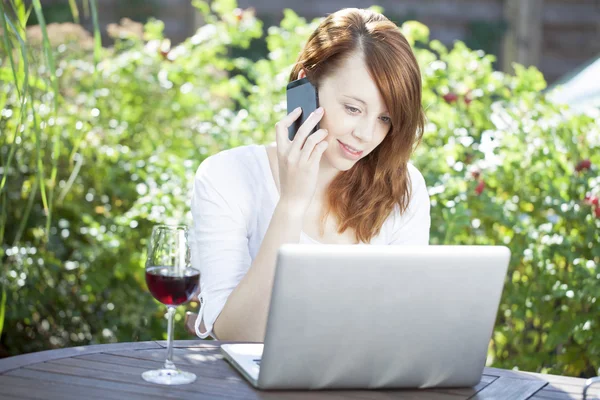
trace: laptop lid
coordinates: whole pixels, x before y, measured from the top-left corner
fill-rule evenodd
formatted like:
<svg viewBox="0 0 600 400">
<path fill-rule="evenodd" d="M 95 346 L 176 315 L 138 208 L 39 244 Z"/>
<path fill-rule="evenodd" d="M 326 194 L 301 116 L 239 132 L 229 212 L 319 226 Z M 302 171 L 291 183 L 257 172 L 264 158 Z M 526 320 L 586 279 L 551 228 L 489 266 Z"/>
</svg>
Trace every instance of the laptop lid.
<svg viewBox="0 0 600 400">
<path fill-rule="evenodd" d="M 279 251 L 258 383 L 258 387 L 266 389 L 378 388 L 414 388 L 472 386 L 479 382 L 485 362 L 510 257 L 510 250 L 503 246 L 371 246 L 286 244 Z"/>
</svg>

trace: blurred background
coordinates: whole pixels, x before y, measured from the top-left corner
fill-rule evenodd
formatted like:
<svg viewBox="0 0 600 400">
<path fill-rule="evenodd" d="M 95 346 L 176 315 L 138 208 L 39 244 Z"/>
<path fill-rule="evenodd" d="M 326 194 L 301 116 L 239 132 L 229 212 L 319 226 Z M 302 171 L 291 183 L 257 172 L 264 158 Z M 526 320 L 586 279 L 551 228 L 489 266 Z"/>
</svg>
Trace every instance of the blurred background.
<svg viewBox="0 0 600 400">
<path fill-rule="evenodd" d="M 418 20 L 429 27 L 432 39 L 437 39 L 448 46 L 456 40 L 464 41 L 470 48 L 483 50 L 498 57 L 497 68 L 509 72 L 512 62 L 537 66 L 550 84 L 585 66 L 600 56 L 600 1 L 595 0 L 383 0 L 375 3 L 386 11 L 386 16 L 398 23 L 408 20 Z M 165 22 L 165 35 L 174 43 L 179 43 L 194 33 L 203 23 L 201 16 L 188 0 L 98 0 L 99 20 L 104 43 L 109 43 L 110 39 L 106 30 L 107 26 L 125 17 L 138 22 L 144 22 L 153 17 Z M 344 7 L 366 7 L 365 2 L 336 0 L 298 2 L 290 0 L 242 0 L 237 3 L 240 8 L 255 8 L 256 16 L 268 25 L 277 24 L 283 17 L 283 8 L 293 9 L 299 15 L 310 19 L 326 15 Z M 68 0 L 41 0 L 49 22 L 73 22 Z M 90 18 L 81 21 L 88 30 L 94 29 Z"/>
<path fill-rule="evenodd" d="M 0 0 L 0 112 L 0 357 L 69 346 L 165 339 L 164 308 L 149 295 L 144 278 L 146 247 L 152 226 L 159 223 L 191 223 L 189 195 L 197 167 L 210 154 L 241 145 L 274 141 L 273 125 L 285 114 L 285 88 L 291 67 L 306 40 L 324 16 L 344 7 L 372 7 L 397 23 L 414 48 L 423 76 L 423 101 L 428 119 L 423 141 L 412 160 L 425 176 L 432 202 L 431 244 L 503 244 L 512 248 L 511 262 L 486 365 L 584 377 L 597 375 L 600 364 L 600 176 L 600 0 L 384 0 L 374 3 L 345 1 L 149 0 Z M 175 339 L 195 338 L 184 327 L 185 310 L 196 312 L 199 304 L 192 302 L 177 312 Z"/>
</svg>

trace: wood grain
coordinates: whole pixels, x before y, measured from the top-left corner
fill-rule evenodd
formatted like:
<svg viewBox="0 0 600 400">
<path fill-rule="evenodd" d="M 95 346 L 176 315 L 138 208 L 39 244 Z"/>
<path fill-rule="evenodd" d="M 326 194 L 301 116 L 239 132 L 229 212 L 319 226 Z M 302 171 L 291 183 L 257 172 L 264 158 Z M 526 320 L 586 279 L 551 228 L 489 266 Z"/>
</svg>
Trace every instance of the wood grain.
<svg viewBox="0 0 600 400">
<path fill-rule="evenodd" d="M 197 381 L 189 385 L 169 386 L 154 385 L 141 379 L 141 372 L 162 367 L 166 356 L 166 342 L 159 341 L 88 346 L 40 352 L 0 360 L 0 399 L 32 400 L 129 399 L 137 400 L 174 399 L 188 398 L 199 399 L 231 399 L 294 400 L 379 399 L 448 400 L 471 399 L 483 400 L 492 399 L 517 399 L 557 400 L 580 399 L 585 380 L 576 378 L 491 368 L 486 368 L 479 384 L 472 388 L 438 388 L 430 390 L 334 390 L 312 391 L 257 391 L 244 378 L 223 359 L 219 346 L 225 342 L 191 340 L 174 342 L 174 361 L 178 367 L 197 374 Z"/>
</svg>

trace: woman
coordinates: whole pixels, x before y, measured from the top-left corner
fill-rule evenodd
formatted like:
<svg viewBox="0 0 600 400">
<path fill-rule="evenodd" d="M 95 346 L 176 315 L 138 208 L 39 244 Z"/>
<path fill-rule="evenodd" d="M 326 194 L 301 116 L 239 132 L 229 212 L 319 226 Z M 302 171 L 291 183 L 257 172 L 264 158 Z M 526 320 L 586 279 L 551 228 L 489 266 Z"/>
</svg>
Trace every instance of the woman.
<svg viewBox="0 0 600 400">
<path fill-rule="evenodd" d="M 191 208 L 194 220 L 192 247 L 192 263 L 201 273 L 201 308 L 196 323 L 196 333 L 203 338 L 210 335 L 221 340 L 263 341 L 278 248 L 285 243 L 365 244 L 428 244 L 430 226 L 429 199 L 424 179 L 417 169 L 407 162 L 423 131 L 424 116 L 421 104 L 421 79 L 419 67 L 410 46 L 396 25 L 380 14 L 362 9 L 343 9 L 327 17 L 310 37 L 291 73 L 290 81 L 306 77 L 317 87 L 321 107 L 302 125 L 293 141 L 288 140 L 288 128 L 302 113 L 297 109 L 275 124 L 276 144 L 267 146 L 251 145 L 227 150 L 207 158 L 200 166 L 196 175 Z M 307 135 L 318 122 L 321 128 L 311 136 Z"/>
</svg>

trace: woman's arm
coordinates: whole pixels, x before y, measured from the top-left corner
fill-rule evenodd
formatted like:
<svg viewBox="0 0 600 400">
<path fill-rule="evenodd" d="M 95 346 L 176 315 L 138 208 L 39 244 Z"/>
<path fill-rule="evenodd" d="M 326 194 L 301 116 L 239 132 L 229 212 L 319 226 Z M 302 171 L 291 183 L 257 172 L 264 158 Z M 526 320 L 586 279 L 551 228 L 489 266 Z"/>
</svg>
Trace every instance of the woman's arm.
<svg viewBox="0 0 600 400">
<path fill-rule="evenodd" d="M 214 327 L 215 334 L 219 339 L 262 342 L 264 338 L 278 250 L 282 244 L 299 242 L 304 217 L 315 193 L 321 157 L 328 145 L 325 139 L 328 133 L 322 129 L 309 136 L 310 131 L 322 118 L 324 111 L 321 107 L 309 116 L 299 129 L 293 141 L 288 140 L 288 127 L 301 115 L 298 108 L 276 124 L 277 151 L 280 187 L 280 200 L 275 210 L 260 248 L 247 273 L 230 295 L 221 313 L 216 319 Z"/>
<path fill-rule="evenodd" d="M 259 250 L 248 272 L 230 295 L 221 313 L 215 322 L 213 330 L 219 340 L 262 342 L 264 338 L 278 250 L 282 244 L 299 242 L 302 226 L 303 212 L 280 202 L 276 208 Z"/>
<path fill-rule="evenodd" d="M 408 166 L 412 188 L 409 206 L 405 213 L 401 215 L 397 211 L 393 223 L 392 236 L 389 245 L 428 245 L 429 243 L 431 221 L 430 212 L 430 200 L 425 180 L 418 169 L 409 163 Z"/>
</svg>

